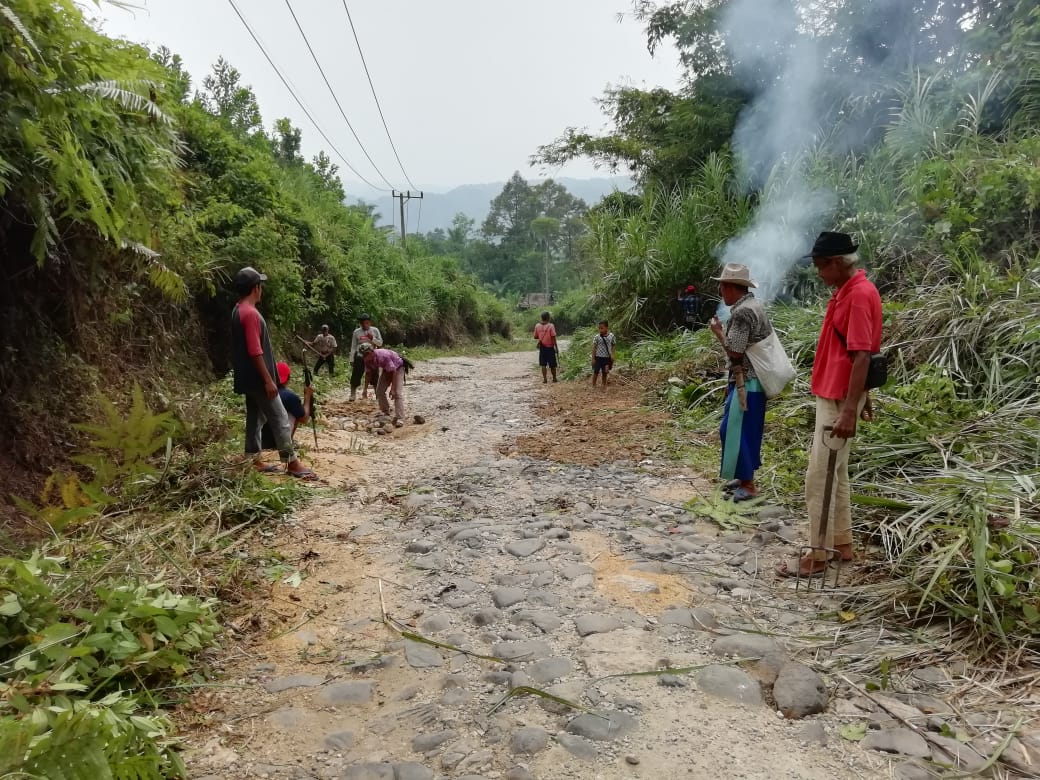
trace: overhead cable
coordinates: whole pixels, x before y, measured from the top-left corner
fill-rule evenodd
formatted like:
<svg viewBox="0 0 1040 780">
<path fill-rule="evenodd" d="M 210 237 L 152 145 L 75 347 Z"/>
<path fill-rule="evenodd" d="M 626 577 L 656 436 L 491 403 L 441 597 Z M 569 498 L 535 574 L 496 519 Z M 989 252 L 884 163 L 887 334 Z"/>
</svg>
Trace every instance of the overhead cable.
<svg viewBox="0 0 1040 780">
<path fill-rule="evenodd" d="M 228 0 L 235 13 L 291 96 L 317 131 L 344 165 L 365 184 L 374 189 L 384 192 L 390 191 L 371 182 L 356 169 L 336 147 L 303 103 L 285 77 L 281 72 L 233 0 Z"/>
<path fill-rule="evenodd" d="M 380 104 L 366 60 L 362 50 L 358 35 L 346 0 L 342 0 L 344 9 L 346 13 L 373 97 L 375 103 L 389 142 L 402 173 L 410 186 L 415 189 L 419 189 L 409 177 L 404 167 L 389 130 L 388 124 Z"/>
<path fill-rule="evenodd" d="M 325 73 L 307 36 L 289 0 L 284 1 L 298 29 L 319 72 L 343 119 L 350 130 L 362 151 L 378 175 L 389 187 L 393 188 L 393 184 L 387 179 L 371 157 L 354 128 L 341 104 L 337 95 Z"/>
</svg>

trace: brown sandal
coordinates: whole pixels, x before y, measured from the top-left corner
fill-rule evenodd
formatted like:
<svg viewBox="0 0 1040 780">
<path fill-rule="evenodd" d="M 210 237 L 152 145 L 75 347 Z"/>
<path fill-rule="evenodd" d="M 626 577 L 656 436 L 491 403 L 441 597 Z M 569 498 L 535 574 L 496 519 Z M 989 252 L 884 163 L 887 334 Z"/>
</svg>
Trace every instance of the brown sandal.
<svg viewBox="0 0 1040 780">
<path fill-rule="evenodd" d="M 823 575 L 827 570 L 828 566 L 828 562 L 824 561 L 815 561 L 824 565 L 819 568 L 813 568 L 810 572 L 801 568 L 801 560 L 797 560 L 792 567 L 789 561 L 781 561 L 774 567 L 774 571 L 777 576 L 782 578 L 801 577 L 814 577 Z"/>
</svg>

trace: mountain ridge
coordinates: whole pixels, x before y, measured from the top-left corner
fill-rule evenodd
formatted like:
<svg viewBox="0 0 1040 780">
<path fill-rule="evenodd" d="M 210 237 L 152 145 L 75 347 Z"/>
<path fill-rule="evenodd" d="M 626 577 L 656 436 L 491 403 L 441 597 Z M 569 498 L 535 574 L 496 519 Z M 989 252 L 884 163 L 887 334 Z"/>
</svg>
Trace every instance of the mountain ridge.
<svg viewBox="0 0 1040 780">
<path fill-rule="evenodd" d="M 406 221 L 409 233 L 425 233 L 439 228 L 447 230 L 456 214 L 461 213 L 474 220 L 478 228 L 490 210 L 490 202 L 502 191 L 506 181 L 457 185 L 443 192 L 425 191 L 423 200 L 415 199 L 406 202 Z M 615 190 L 628 191 L 635 185 L 627 175 L 589 178 L 561 177 L 547 177 L 567 188 L 569 192 L 592 206 L 604 196 Z M 399 227 L 400 218 L 398 201 L 385 194 L 370 190 L 357 195 L 348 195 L 347 201 L 352 204 L 365 203 L 376 207 L 378 225 Z M 546 178 L 532 178 L 527 181 L 533 186 L 546 180 Z"/>
</svg>

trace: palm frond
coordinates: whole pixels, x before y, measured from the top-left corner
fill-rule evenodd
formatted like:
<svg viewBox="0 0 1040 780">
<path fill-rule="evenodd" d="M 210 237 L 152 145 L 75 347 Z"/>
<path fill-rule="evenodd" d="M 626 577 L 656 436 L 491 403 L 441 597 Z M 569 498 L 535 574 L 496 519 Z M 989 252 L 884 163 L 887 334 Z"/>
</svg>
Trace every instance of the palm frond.
<svg viewBox="0 0 1040 780">
<path fill-rule="evenodd" d="M 0 15 L 8 21 L 42 61 L 43 56 L 41 51 L 28 29 L 17 14 L 6 4 L 0 3 Z"/>
<path fill-rule="evenodd" d="M 152 118 L 167 124 L 172 124 L 172 119 L 161 110 L 155 102 L 135 91 L 134 88 L 154 86 L 147 83 L 124 84 L 113 80 L 108 80 L 82 84 L 77 87 L 78 91 L 89 94 L 93 94 L 105 99 L 115 101 L 126 110 L 141 113 L 146 113 Z"/>
</svg>

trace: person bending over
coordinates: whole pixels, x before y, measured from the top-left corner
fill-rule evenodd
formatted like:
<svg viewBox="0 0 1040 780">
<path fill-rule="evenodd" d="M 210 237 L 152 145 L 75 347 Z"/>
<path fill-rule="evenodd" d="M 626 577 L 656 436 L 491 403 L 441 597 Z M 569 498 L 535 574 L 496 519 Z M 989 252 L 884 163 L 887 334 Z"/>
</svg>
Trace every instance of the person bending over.
<svg viewBox="0 0 1040 780">
<path fill-rule="evenodd" d="M 370 343 L 364 343 L 359 346 L 359 351 L 362 356 L 367 369 L 379 369 L 380 373 L 375 392 L 380 411 L 384 414 L 390 414 L 390 407 L 386 390 L 390 390 L 390 398 L 394 403 L 393 426 L 398 427 L 404 426 L 404 392 L 405 360 L 395 351 L 383 348 L 376 348 Z"/>
<path fill-rule="evenodd" d="M 291 373 L 291 367 L 286 362 L 278 362 L 276 366 L 279 396 L 291 422 L 292 435 L 296 434 L 297 427 L 310 421 L 313 408 L 313 388 L 309 386 L 305 387 L 303 399 L 287 386 Z M 265 424 L 261 433 L 262 448 L 266 450 L 277 448 L 272 430 L 269 424 Z"/>
</svg>

